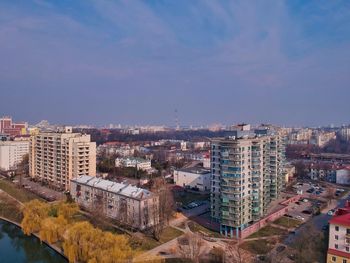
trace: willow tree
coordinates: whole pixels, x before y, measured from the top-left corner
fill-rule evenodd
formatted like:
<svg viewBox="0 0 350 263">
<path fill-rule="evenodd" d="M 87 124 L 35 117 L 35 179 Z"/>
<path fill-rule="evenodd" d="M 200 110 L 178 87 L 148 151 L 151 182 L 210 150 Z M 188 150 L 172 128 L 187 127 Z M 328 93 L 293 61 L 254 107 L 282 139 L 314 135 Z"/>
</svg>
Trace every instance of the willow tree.
<svg viewBox="0 0 350 263">
<path fill-rule="evenodd" d="M 61 215 L 57 217 L 49 217 L 44 219 L 41 224 L 41 228 L 39 234 L 40 240 L 45 241 L 51 244 L 59 241 L 63 241 L 64 239 L 64 234 L 68 225 L 68 221 L 62 216 Z"/>
<path fill-rule="evenodd" d="M 29 235 L 40 231 L 43 220 L 48 217 L 49 213 L 50 207 L 48 204 L 35 199 L 25 204 L 23 210 L 22 209 L 23 215 L 23 219 L 21 223 L 21 228 L 22 226 L 23 232 L 27 235 Z"/>
</svg>

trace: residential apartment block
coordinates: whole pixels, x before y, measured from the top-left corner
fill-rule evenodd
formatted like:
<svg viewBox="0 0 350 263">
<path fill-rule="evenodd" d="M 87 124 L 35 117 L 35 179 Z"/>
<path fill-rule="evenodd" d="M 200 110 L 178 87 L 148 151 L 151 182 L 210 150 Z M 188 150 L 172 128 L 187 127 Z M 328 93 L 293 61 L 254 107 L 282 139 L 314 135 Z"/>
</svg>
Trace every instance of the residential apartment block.
<svg viewBox="0 0 350 263">
<path fill-rule="evenodd" d="M 31 136 L 30 142 L 29 161 L 29 172 L 31 177 L 49 184 L 52 186 L 62 190 L 69 190 L 70 179 L 83 175 L 87 175 L 96 176 L 96 143 L 90 141 L 90 135 L 77 133 L 73 133 L 71 127 L 67 127 L 63 130 L 58 132 L 40 132 Z"/>
<path fill-rule="evenodd" d="M 327 263 L 350 263 L 350 205 L 349 201 L 347 201 L 344 208 L 338 209 L 334 215 L 329 222 L 329 242 L 327 256 Z"/>
<path fill-rule="evenodd" d="M 108 217 L 115 219 L 134 228 L 142 230 L 149 228 L 159 223 L 159 197 L 153 193 L 145 189 L 140 188 L 124 183 L 118 183 L 90 176 L 81 176 L 71 180 L 71 184 L 70 193 L 74 200 L 81 206 L 89 210 L 93 210 L 101 213 Z"/>
<path fill-rule="evenodd" d="M 17 165 L 22 161 L 24 156 L 29 153 L 29 141 L 2 141 L 4 142 L 0 142 L 0 169 L 6 171 L 16 169 Z"/>
<path fill-rule="evenodd" d="M 245 228 L 255 221 L 266 215 L 267 208 L 271 201 L 278 198 L 283 186 L 285 179 L 284 162 L 285 164 L 285 148 L 284 137 L 273 131 L 266 129 L 252 131 L 237 131 L 236 136 L 225 138 L 217 138 L 212 140 L 211 145 L 211 171 L 212 175 L 211 196 L 211 208 L 212 218 L 220 223 L 220 231 L 223 235 L 232 237 L 239 235 L 239 231 Z"/>
</svg>

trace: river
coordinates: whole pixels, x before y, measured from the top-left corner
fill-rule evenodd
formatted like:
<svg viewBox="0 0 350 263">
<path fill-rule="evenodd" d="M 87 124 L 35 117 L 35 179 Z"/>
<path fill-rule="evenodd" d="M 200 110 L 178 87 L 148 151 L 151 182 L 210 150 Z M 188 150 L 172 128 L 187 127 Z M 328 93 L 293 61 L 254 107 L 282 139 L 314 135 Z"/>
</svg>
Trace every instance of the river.
<svg viewBox="0 0 350 263">
<path fill-rule="evenodd" d="M 44 243 L 41 243 L 39 239 L 33 236 L 28 236 L 24 235 L 21 229 L 17 226 L 8 222 L 4 221 L 0 219 L 0 262 L 3 263 L 67 263 L 67 260 L 59 254 Z"/>
</svg>

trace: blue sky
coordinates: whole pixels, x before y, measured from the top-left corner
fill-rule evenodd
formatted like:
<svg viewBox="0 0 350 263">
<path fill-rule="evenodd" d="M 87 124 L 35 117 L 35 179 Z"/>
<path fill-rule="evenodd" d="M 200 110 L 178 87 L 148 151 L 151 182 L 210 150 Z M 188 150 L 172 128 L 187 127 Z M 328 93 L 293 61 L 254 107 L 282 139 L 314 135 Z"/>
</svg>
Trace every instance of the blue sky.
<svg viewBox="0 0 350 263">
<path fill-rule="evenodd" d="M 132 124 L 162 124 L 173 125 L 177 108 L 181 125 L 244 122 L 256 123 L 267 122 L 285 125 L 316 125 L 349 123 L 350 102 L 350 1 L 329 0 L 311 1 L 271 1 L 167 0 L 157 1 L 67 0 L 53 1 L 35 0 L 1 0 L 0 5 L 0 89 L 1 93 L 0 114 L 12 115 L 15 119 L 36 122 L 44 118 L 54 123 L 76 123 L 99 124 L 113 123 Z"/>
</svg>

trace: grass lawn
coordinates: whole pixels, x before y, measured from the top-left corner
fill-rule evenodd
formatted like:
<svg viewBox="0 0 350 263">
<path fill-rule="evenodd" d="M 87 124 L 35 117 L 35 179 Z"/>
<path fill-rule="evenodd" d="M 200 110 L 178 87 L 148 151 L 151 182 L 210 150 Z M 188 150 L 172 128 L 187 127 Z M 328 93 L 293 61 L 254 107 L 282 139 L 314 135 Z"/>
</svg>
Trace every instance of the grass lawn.
<svg viewBox="0 0 350 263">
<path fill-rule="evenodd" d="M 276 243 L 276 241 L 268 240 L 255 240 L 253 241 L 247 241 L 240 245 L 241 248 L 250 252 L 254 254 L 267 254 L 273 248 Z"/>
<path fill-rule="evenodd" d="M 206 235 L 212 237 L 222 237 L 219 232 L 215 232 L 202 226 L 195 222 L 191 221 L 187 223 L 189 227 L 192 232 L 198 232 Z"/>
<path fill-rule="evenodd" d="M 16 222 L 19 223 L 22 221 L 23 216 L 22 214 L 18 203 L 4 194 L 2 193 L 0 193 L 0 216 L 1 216 L 5 218 Z"/>
<path fill-rule="evenodd" d="M 1 180 L 0 178 L 0 189 L 1 189 L 18 200 L 23 203 L 26 202 L 30 201 L 34 199 L 41 199 L 41 198 L 32 193 L 27 190 L 23 188 L 19 188 L 13 183 L 7 180 L 3 179 Z"/>
<path fill-rule="evenodd" d="M 147 236 L 139 237 L 138 236 L 132 237 L 130 239 L 132 246 L 135 249 L 140 249 L 141 251 L 145 251 L 150 250 L 160 245 L 180 236 L 184 233 L 172 227 L 168 226 L 163 231 L 160 237 L 160 240 L 158 241 L 152 238 Z"/>
<path fill-rule="evenodd" d="M 283 216 L 284 217 L 281 217 L 272 223 L 285 227 L 290 228 L 295 228 L 302 224 L 302 221 L 287 217 Z"/>
<path fill-rule="evenodd" d="M 191 202 L 196 201 L 200 201 L 209 200 L 210 196 L 210 194 L 204 194 L 188 192 L 182 192 L 178 193 L 175 193 L 174 196 L 175 201 L 178 202 L 183 203 L 181 204 L 186 205 Z"/>
<path fill-rule="evenodd" d="M 270 226 L 271 225 L 268 225 L 262 228 L 258 231 L 249 236 L 248 238 L 264 237 L 269 236 L 278 235 L 282 235 L 287 234 L 287 231 L 285 230 Z"/>
</svg>

